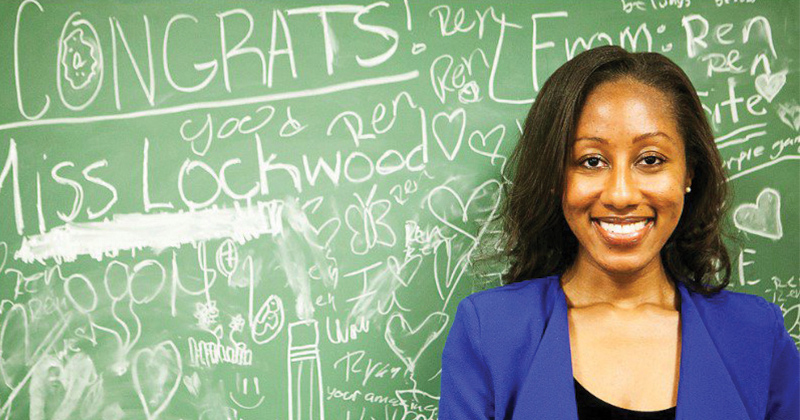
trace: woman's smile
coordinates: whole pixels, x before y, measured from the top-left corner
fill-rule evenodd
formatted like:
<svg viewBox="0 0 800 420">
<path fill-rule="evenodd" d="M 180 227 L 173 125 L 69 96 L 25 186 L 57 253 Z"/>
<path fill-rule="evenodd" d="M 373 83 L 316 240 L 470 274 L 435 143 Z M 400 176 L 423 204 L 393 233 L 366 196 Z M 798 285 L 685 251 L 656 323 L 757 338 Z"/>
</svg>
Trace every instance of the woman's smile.
<svg viewBox="0 0 800 420">
<path fill-rule="evenodd" d="M 593 218 L 591 222 L 603 240 L 612 246 L 626 247 L 635 246 L 642 242 L 653 226 L 654 221 L 651 217 L 640 221 L 611 222 Z"/>
</svg>

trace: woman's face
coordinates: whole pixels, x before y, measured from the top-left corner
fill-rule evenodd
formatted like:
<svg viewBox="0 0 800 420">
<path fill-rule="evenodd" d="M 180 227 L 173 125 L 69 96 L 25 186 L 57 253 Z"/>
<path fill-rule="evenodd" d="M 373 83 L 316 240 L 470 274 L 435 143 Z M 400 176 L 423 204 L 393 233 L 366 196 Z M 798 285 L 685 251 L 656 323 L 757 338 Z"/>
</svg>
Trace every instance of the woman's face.
<svg viewBox="0 0 800 420">
<path fill-rule="evenodd" d="M 575 140 L 567 165 L 565 189 L 562 201 L 563 212 L 566 220 L 579 242 L 578 263 L 588 263 L 608 273 L 629 274 L 660 267 L 660 251 L 678 224 L 683 209 L 685 188 L 692 183 L 687 171 L 683 140 L 670 110 L 669 99 L 662 91 L 628 79 L 602 83 L 589 94 L 578 121 Z"/>
</svg>

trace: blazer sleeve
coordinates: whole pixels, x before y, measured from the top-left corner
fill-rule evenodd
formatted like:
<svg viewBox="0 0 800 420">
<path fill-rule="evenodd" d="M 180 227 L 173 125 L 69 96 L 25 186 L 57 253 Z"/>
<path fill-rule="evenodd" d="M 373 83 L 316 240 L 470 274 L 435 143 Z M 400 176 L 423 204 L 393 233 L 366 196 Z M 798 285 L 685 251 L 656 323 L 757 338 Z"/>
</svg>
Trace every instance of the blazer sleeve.
<svg viewBox="0 0 800 420">
<path fill-rule="evenodd" d="M 786 330 L 781 309 L 776 304 L 771 304 L 776 316 L 775 327 L 775 339 L 772 356 L 766 420 L 795 420 L 800 419 L 800 354 L 793 340 Z"/>
<path fill-rule="evenodd" d="M 467 298 L 459 303 L 454 320 L 445 344 L 442 357 L 441 386 L 439 409 L 439 420 L 449 420 L 479 419 L 481 420 L 494 419 L 494 407 L 491 377 L 481 349 L 479 318 L 473 303 Z"/>
</svg>

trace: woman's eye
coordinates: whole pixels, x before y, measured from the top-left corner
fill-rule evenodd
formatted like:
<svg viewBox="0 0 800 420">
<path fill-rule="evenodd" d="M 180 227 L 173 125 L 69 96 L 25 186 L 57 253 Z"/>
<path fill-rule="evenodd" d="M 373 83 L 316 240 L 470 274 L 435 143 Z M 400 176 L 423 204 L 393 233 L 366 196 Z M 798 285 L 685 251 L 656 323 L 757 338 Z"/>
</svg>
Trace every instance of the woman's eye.
<svg viewBox="0 0 800 420">
<path fill-rule="evenodd" d="M 582 166 L 589 168 L 598 168 L 602 164 L 602 160 L 598 157 L 588 157 L 581 162 Z"/>
<path fill-rule="evenodd" d="M 645 156 L 642 160 L 642 161 L 649 166 L 655 166 L 659 164 L 663 163 L 664 159 L 654 155 L 648 155 L 650 156 Z"/>
</svg>

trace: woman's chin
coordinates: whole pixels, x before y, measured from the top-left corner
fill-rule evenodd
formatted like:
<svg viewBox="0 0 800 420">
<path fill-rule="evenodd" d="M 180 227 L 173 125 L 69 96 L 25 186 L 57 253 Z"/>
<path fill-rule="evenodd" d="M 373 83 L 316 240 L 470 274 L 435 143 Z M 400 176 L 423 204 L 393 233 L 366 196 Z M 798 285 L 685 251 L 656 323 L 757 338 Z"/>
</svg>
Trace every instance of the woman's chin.
<svg viewBox="0 0 800 420">
<path fill-rule="evenodd" d="M 603 258 L 598 264 L 599 268 L 611 275 L 619 275 L 623 276 L 641 273 L 647 269 L 647 267 L 654 263 L 657 258 L 646 258 L 640 255 L 630 255 L 628 256 L 619 256 Z"/>
</svg>

